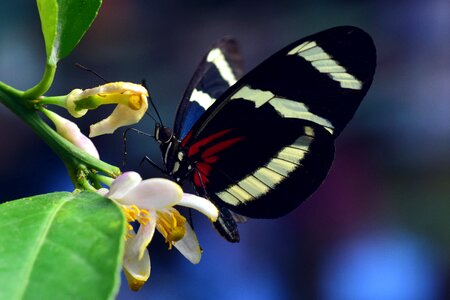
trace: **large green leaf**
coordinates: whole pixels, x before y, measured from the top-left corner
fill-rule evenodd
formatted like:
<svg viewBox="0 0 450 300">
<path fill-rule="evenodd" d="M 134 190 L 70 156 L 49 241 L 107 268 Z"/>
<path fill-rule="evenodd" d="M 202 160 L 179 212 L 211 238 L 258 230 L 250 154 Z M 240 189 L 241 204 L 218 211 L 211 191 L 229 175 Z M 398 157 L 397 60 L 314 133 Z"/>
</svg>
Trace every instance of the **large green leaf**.
<svg viewBox="0 0 450 300">
<path fill-rule="evenodd" d="M 49 64 L 54 65 L 61 59 L 68 55 L 78 43 L 84 34 L 90 26 L 95 18 L 101 5 L 101 0 L 37 0 L 37 2 L 46 48 L 47 60 Z"/>
<path fill-rule="evenodd" d="M 91 192 L 83 192 L 76 194 L 65 192 L 59 192 L 8 202 L 0 205 L 0 299 L 110 299 L 115 296 L 120 280 L 120 272 L 125 226 L 125 220 L 119 208 L 109 200 Z"/>
</svg>

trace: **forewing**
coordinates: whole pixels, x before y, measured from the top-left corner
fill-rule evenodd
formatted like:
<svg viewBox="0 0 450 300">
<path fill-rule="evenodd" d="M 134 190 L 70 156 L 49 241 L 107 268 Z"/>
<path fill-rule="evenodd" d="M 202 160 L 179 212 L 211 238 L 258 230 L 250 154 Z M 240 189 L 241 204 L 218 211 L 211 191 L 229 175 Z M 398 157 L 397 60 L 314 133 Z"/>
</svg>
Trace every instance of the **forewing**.
<svg viewBox="0 0 450 300">
<path fill-rule="evenodd" d="M 235 100 L 243 99 L 252 102 L 256 108 L 266 105 L 273 105 L 279 114 L 291 118 L 308 119 L 318 124 L 329 128 L 336 138 L 352 117 L 370 86 L 373 78 L 376 62 L 376 54 L 374 45 L 370 36 L 359 28 L 344 26 L 330 29 L 302 39 L 284 48 L 266 60 L 246 75 L 236 84 L 225 92 L 222 96 L 196 124 L 192 131 L 194 139 L 210 134 L 209 130 L 216 128 L 209 123 L 220 121 L 217 115 L 222 114 L 222 108 Z"/>
<path fill-rule="evenodd" d="M 216 203 L 230 208 L 237 213 L 256 218 L 271 218 L 280 216 L 289 212 L 316 190 L 327 174 L 334 156 L 334 141 L 352 117 L 371 84 L 376 64 L 375 48 L 369 35 L 357 28 L 345 26 L 333 28 L 300 40 L 282 49 L 245 76 L 222 95 L 197 122 L 181 144 L 188 149 L 188 158 L 195 163 L 193 182 L 198 190 L 205 190 Z"/>
<path fill-rule="evenodd" d="M 175 120 L 174 133 L 180 140 L 183 139 L 195 123 L 201 116 L 216 100 L 221 95 L 242 76 L 243 69 L 242 62 L 237 43 L 233 38 L 223 38 L 213 44 L 208 52 L 202 59 L 187 88 L 178 108 Z"/>
</svg>

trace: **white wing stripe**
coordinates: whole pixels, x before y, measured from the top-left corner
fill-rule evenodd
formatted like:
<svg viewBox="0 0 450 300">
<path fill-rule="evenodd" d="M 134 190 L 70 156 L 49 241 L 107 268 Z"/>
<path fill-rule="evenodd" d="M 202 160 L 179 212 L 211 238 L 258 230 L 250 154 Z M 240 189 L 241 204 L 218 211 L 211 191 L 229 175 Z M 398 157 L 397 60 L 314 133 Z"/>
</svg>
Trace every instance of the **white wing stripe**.
<svg viewBox="0 0 450 300">
<path fill-rule="evenodd" d="M 241 202 L 243 203 L 248 201 L 253 200 L 253 197 L 246 191 L 236 184 L 235 184 L 225 190 L 228 192 L 236 198 Z"/>
<path fill-rule="evenodd" d="M 208 62 L 212 62 L 215 65 L 223 79 L 228 82 L 229 86 L 233 85 L 237 80 L 233 73 L 232 69 L 225 58 L 225 57 L 222 52 L 219 48 L 215 48 L 208 53 L 207 60 Z"/>
<path fill-rule="evenodd" d="M 269 187 L 260 181 L 255 177 L 252 175 L 250 175 L 245 178 L 239 181 L 238 184 L 241 187 L 245 190 L 255 198 L 257 198 L 265 194 L 269 191 Z"/>
<path fill-rule="evenodd" d="M 273 106 L 277 111 L 282 116 L 286 118 L 295 118 L 299 119 L 308 120 L 322 126 L 326 129 L 332 134 L 333 134 L 334 127 L 328 120 L 314 114 L 310 112 L 304 104 L 299 102 L 287 99 L 281 98 L 274 98 L 270 100 L 269 104 Z"/>
<path fill-rule="evenodd" d="M 312 66 L 320 72 L 328 74 L 333 80 L 338 82 L 342 88 L 360 90 L 362 87 L 362 82 L 360 81 L 351 74 L 348 73 L 347 70 L 331 57 L 324 49 L 319 46 L 314 42 L 305 42 L 288 52 L 288 55 L 297 55 L 305 59 L 306 61 L 311 62 Z M 339 73 L 343 76 L 336 76 L 336 73 Z"/>
<path fill-rule="evenodd" d="M 296 54 L 300 51 L 307 50 L 311 48 L 316 46 L 317 44 L 313 41 L 307 41 L 299 45 L 290 51 L 289 51 L 288 55 L 291 55 Z"/>
<path fill-rule="evenodd" d="M 239 201 L 240 200 L 228 192 L 227 191 L 223 191 L 216 194 L 216 195 L 226 203 L 228 203 L 232 205 L 236 206 L 240 204 L 243 204 Z"/>
<path fill-rule="evenodd" d="M 288 161 L 295 164 L 299 165 L 299 162 L 303 159 L 305 152 L 296 148 L 286 147 L 281 151 L 279 152 L 277 156 L 281 159 Z"/>
<path fill-rule="evenodd" d="M 309 136 L 302 136 L 296 140 L 294 144 L 290 145 L 290 147 L 296 148 L 301 150 L 303 151 L 307 151 L 309 150 L 309 146 L 311 143 L 313 138 Z"/>
<path fill-rule="evenodd" d="M 206 110 L 214 103 L 216 99 L 212 98 L 209 94 L 203 92 L 196 89 L 194 89 L 189 100 L 191 102 L 196 102 L 202 107 Z"/>
<path fill-rule="evenodd" d="M 300 136 L 294 143 L 283 148 L 272 158 L 268 162 L 265 166 L 261 167 L 236 183 L 228 187 L 224 190 L 215 194 L 223 201 L 232 205 L 240 205 L 250 201 L 252 201 L 266 194 L 273 188 L 280 183 L 292 172 L 301 165 L 301 161 L 304 157 L 312 140 L 312 138 L 305 136 Z M 303 148 L 299 149 L 299 144 Z"/>
<path fill-rule="evenodd" d="M 265 91 L 257 89 L 253 89 L 249 86 L 244 86 L 236 92 L 231 98 L 232 100 L 235 99 L 242 99 L 254 102 L 255 103 L 255 107 L 258 108 L 274 97 L 275 95 L 269 91 Z"/>
<path fill-rule="evenodd" d="M 265 166 L 272 170 L 286 177 L 290 173 L 297 167 L 297 165 L 293 163 L 288 162 L 278 158 L 272 158 L 271 161 Z"/>
<path fill-rule="evenodd" d="M 262 168 L 257 169 L 253 174 L 256 178 L 268 186 L 273 187 L 280 183 L 284 178 L 283 176 L 265 167 L 260 167 Z"/>
<path fill-rule="evenodd" d="M 327 120 L 310 112 L 304 103 L 283 98 L 277 97 L 271 92 L 258 89 L 253 89 L 247 85 L 239 89 L 236 93 L 231 96 L 231 100 L 238 99 L 243 99 L 249 101 L 254 102 L 256 109 L 269 102 L 280 115 L 285 118 L 294 118 L 308 120 L 324 127 L 332 134 L 334 130 L 334 126 Z"/>
</svg>

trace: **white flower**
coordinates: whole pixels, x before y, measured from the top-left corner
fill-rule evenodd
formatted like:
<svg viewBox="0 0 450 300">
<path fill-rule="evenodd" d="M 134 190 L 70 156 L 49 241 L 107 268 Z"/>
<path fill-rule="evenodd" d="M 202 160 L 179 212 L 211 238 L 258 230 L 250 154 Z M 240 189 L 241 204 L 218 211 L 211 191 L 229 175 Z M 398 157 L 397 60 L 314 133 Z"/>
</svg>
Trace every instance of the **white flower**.
<svg viewBox="0 0 450 300">
<path fill-rule="evenodd" d="M 89 138 L 82 134 L 78 126 L 74 123 L 70 121 L 47 109 L 43 109 L 44 114 L 55 124 L 56 130 L 61 136 L 85 152 L 98 159 L 99 159 L 99 154 L 94 144 Z"/>
<path fill-rule="evenodd" d="M 110 134 L 120 127 L 135 124 L 142 118 L 148 108 L 148 104 L 147 100 L 148 92 L 142 85 L 126 82 L 113 82 L 90 89 L 83 90 L 79 89 L 74 90 L 66 97 L 66 107 L 71 115 L 78 118 L 83 116 L 90 109 L 94 109 L 101 105 L 108 104 L 118 104 L 110 116 L 103 120 L 95 124 L 91 125 L 89 137 L 93 137 L 104 134 Z"/>
<path fill-rule="evenodd" d="M 123 262 L 123 266 L 130 288 L 134 290 L 140 289 L 150 276 L 150 259 L 147 246 L 151 241 L 156 228 L 164 237 L 170 249 L 174 246 L 191 262 L 195 264 L 199 262 L 201 257 L 201 250 L 196 235 L 186 220 L 173 206 L 178 205 L 189 207 L 197 210 L 209 217 L 212 221 L 216 221 L 218 214 L 217 208 L 208 200 L 194 195 L 184 194 L 180 186 L 170 180 L 157 178 L 143 180 L 137 172 L 126 172 L 114 180 L 109 191 L 105 189 L 98 191 L 116 202 L 123 210 L 128 222 L 139 222 L 140 226 L 136 234 L 129 223 Z"/>
</svg>

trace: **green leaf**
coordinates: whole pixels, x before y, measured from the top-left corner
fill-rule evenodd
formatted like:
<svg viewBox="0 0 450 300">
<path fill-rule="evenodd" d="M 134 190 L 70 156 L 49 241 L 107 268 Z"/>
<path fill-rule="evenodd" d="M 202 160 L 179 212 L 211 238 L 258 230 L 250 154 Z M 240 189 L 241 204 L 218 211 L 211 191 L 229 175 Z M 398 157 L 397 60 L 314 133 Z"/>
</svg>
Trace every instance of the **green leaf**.
<svg viewBox="0 0 450 300">
<path fill-rule="evenodd" d="M 65 192 L 59 192 L 8 202 L 0 205 L 0 299 L 112 299 L 116 294 L 120 280 L 120 273 L 125 227 L 125 220 L 119 208 L 109 200 L 91 192 L 83 192 L 76 194 Z"/>
<path fill-rule="evenodd" d="M 46 47 L 47 61 L 50 65 L 55 65 L 61 59 L 68 56 L 81 39 L 96 17 L 101 4 L 101 0 L 37 0 L 37 3 Z"/>
</svg>

